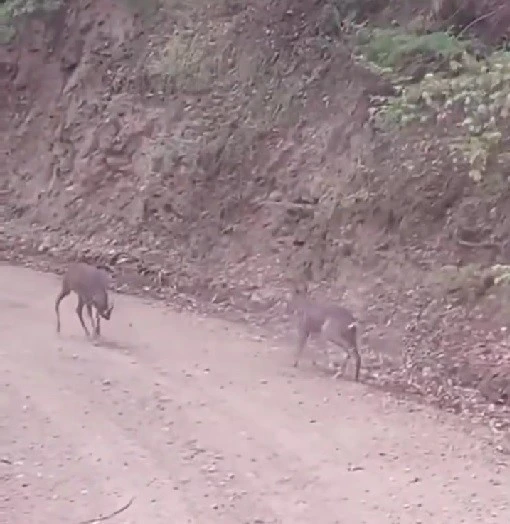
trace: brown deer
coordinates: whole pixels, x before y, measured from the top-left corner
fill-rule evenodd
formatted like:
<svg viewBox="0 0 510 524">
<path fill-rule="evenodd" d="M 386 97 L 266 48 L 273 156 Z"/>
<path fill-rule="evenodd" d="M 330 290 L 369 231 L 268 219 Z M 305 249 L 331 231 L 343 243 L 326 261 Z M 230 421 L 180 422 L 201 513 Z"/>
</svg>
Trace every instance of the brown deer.
<svg viewBox="0 0 510 524">
<path fill-rule="evenodd" d="M 61 301 L 73 291 L 78 295 L 78 301 L 76 312 L 87 337 L 91 336 L 84 322 L 82 314 L 85 305 L 96 337 L 100 335 L 100 317 L 109 320 L 114 307 L 113 300 L 109 300 L 108 295 L 108 276 L 103 269 L 80 262 L 71 264 L 67 270 L 63 277 L 61 290 L 55 301 L 55 309 L 57 317 L 57 333 L 60 333 L 60 319 L 59 308 Z M 93 306 L 96 311 L 96 322 L 94 322 L 92 311 Z"/>
<path fill-rule="evenodd" d="M 358 350 L 357 337 L 357 322 L 352 312 L 343 306 L 315 301 L 309 297 L 306 286 L 297 287 L 287 305 L 287 313 L 297 313 L 297 322 L 298 338 L 297 349 L 294 362 L 294 367 L 298 367 L 298 362 L 302 354 L 310 335 L 318 336 L 333 343 L 344 350 L 347 354 L 341 372 L 337 371 L 333 377 L 337 378 L 344 373 L 349 360 L 354 356 L 355 364 L 355 380 L 358 381 L 361 367 L 361 358 Z"/>
</svg>

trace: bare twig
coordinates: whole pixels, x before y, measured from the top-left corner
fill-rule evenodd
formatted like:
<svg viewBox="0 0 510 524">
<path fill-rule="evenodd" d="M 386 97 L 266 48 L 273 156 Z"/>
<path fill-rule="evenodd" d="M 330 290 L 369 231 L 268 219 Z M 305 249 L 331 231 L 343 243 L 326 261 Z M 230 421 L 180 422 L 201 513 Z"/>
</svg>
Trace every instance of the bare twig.
<svg viewBox="0 0 510 524">
<path fill-rule="evenodd" d="M 472 248 L 483 248 L 496 249 L 500 249 L 500 246 L 498 244 L 491 242 L 472 242 L 464 240 L 459 239 L 457 236 L 456 241 L 460 246 Z"/>
<path fill-rule="evenodd" d="M 468 24 L 457 34 L 457 38 L 460 38 L 466 31 L 472 27 L 485 19 L 489 18 L 494 15 L 503 7 L 504 7 L 504 4 L 501 4 L 493 10 L 480 16 Z"/>
<path fill-rule="evenodd" d="M 497 249 L 501 251 L 501 247 L 499 244 L 492 242 L 474 242 L 461 239 L 460 237 L 458 227 L 454 236 L 456 243 L 463 247 L 474 248 L 482 248 Z"/>
<path fill-rule="evenodd" d="M 461 10 L 463 6 L 462 3 L 453 13 L 453 14 L 448 17 L 444 22 L 446 24 L 448 24 L 458 15 Z"/>
<path fill-rule="evenodd" d="M 299 203 L 284 201 L 277 201 L 267 200 L 260 203 L 263 205 L 268 205 L 278 207 L 282 207 L 288 210 L 296 209 L 297 210 L 313 210 L 317 207 L 313 204 L 305 203 Z"/>
<path fill-rule="evenodd" d="M 495 243 L 491 242 L 472 242 L 456 238 L 457 243 L 462 246 L 466 247 L 475 248 L 492 248 L 494 249 L 499 248 L 499 245 Z"/>
<path fill-rule="evenodd" d="M 84 521 L 82 521 L 78 524 L 93 524 L 104 521 L 108 520 L 118 515 L 129 508 L 132 504 L 134 500 L 135 497 L 132 497 L 125 505 L 111 513 L 107 515 L 98 517 Z"/>
</svg>

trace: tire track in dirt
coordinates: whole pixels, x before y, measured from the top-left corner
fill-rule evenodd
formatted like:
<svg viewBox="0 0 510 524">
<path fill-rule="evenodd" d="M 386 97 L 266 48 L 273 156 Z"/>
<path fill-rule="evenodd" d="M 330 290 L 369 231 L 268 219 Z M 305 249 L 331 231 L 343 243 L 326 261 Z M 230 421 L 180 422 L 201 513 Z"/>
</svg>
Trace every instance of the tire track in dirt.
<svg viewBox="0 0 510 524">
<path fill-rule="evenodd" d="M 122 506 L 126 502 L 131 486 L 126 482 L 119 481 L 120 476 L 115 475 L 115 468 L 122 468 L 125 460 L 119 460 L 122 444 L 114 448 L 114 453 L 102 443 L 100 451 L 92 447 L 99 442 L 93 437 L 82 447 L 79 439 L 69 437 L 75 422 L 67 423 L 64 431 L 52 414 L 48 414 L 48 404 L 42 409 L 32 398 L 32 386 L 29 393 L 18 389 L 23 383 L 17 382 L 16 386 L 3 389 L 2 395 L 9 400 L 11 413 L 17 412 L 16 422 L 11 419 L 9 426 L 2 428 L 2 455 L 10 458 L 10 464 L 4 468 L 6 481 L 2 486 L 2 494 L 7 494 L 4 512 L 0 511 L 0 521 L 13 524 L 31 522 L 80 522 Z M 103 469 L 109 468 L 109 474 L 105 475 Z M 80 467 L 74 467 L 74 462 L 80 462 Z M 114 468 L 110 467 L 110 461 L 114 461 Z"/>
<path fill-rule="evenodd" d="M 299 502 L 300 496 L 295 483 L 305 488 L 310 482 L 310 477 L 296 478 L 296 472 L 308 470 L 300 467 L 298 455 L 290 454 L 285 447 L 277 453 L 277 446 L 264 444 L 273 436 L 264 431 L 262 439 L 248 436 L 255 433 L 252 420 L 228 408 L 228 399 L 213 395 L 194 381 L 187 385 L 179 383 L 182 379 L 179 374 L 165 378 L 139 364 L 131 364 L 130 359 L 118 354 L 105 352 L 103 348 L 84 347 L 91 355 L 78 360 L 64 359 L 58 364 L 46 356 L 42 358 L 29 354 L 22 367 L 35 366 L 43 372 L 32 375 L 27 384 L 46 382 L 32 396 L 37 397 L 42 389 L 54 398 L 60 395 L 60 407 L 63 413 L 75 408 L 77 412 L 94 411 L 93 421 L 105 429 L 105 422 L 95 421 L 99 417 L 104 421 L 108 415 L 116 422 L 117 430 L 132 434 L 139 445 L 169 471 L 174 472 L 183 468 L 171 458 L 189 451 L 189 439 L 181 438 L 177 446 L 168 446 L 162 430 L 166 422 L 152 416 L 159 410 L 152 409 L 159 390 L 173 400 L 172 422 L 179 433 L 194 435 L 210 463 L 198 464 L 195 472 L 185 471 L 193 489 L 208 494 L 206 509 L 223 508 L 222 521 L 239 522 L 243 517 L 252 513 L 264 518 L 264 522 L 273 521 L 276 514 L 285 514 L 288 519 L 306 518 Z M 209 474 L 217 471 L 218 466 L 210 461 L 211 457 L 227 463 L 223 467 L 223 478 L 236 478 L 232 498 L 241 498 L 235 501 L 224 498 L 221 492 L 203 480 L 204 470 L 211 481 L 218 476 Z M 104 380 L 103 370 L 109 370 L 107 379 L 116 386 L 105 393 L 101 385 Z M 57 376 L 61 391 L 55 391 L 54 382 L 46 376 Z M 247 436 L 239 436 L 239 430 L 227 431 L 231 428 L 247 428 Z M 81 425 L 90 430 L 90 421 L 82 420 Z M 26 344 L 35 345 L 38 336 L 34 336 Z M 320 511 L 327 509 L 328 499 L 324 499 Z M 250 501 L 250 493 L 257 493 L 258 500 Z M 133 397 L 133 392 L 145 392 L 143 397 Z M 214 432 L 210 428 L 226 428 L 225 432 Z M 186 498 L 192 507 L 193 492 Z M 123 412 L 122 416 L 114 416 L 119 407 Z M 236 456 L 234 460 L 229 460 L 228 454 Z M 135 399 L 139 409 L 133 409 Z M 291 471 L 287 466 L 297 464 Z M 329 507 L 329 511 L 332 515 L 335 508 Z M 315 496 L 321 495 L 319 489 Z M 186 493 L 185 485 L 181 490 Z M 271 509 L 264 509 L 267 504 Z"/>
<path fill-rule="evenodd" d="M 188 509 L 177 492 L 173 491 L 169 478 L 159 464 L 133 439 L 126 436 L 99 410 L 94 409 L 86 397 L 79 396 L 67 386 L 65 380 L 59 380 L 58 372 L 66 370 L 54 365 L 46 353 L 46 362 L 32 354 L 22 356 L 18 354 L 17 362 L 7 361 L 16 373 L 16 381 L 13 385 L 19 398 L 24 395 L 26 405 L 36 419 L 42 420 L 44 431 L 49 432 L 72 449 L 65 454 L 66 461 L 57 455 L 53 467 L 68 469 L 73 476 L 88 472 L 95 472 L 92 483 L 88 474 L 87 492 L 91 486 L 98 495 L 117 492 L 124 494 L 124 499 L 135 495 L 138 500 L 129 515 L 136 523 L 148 519 L 152 522 L 168 522 L 170 518 L 175 522 L 192 522 Z M 165 491 L 165 511 L 161 512 L 150 500 Z M 92 507 L 86 512 L 89 518 L 98 514 L 94 495 L 83 499 Z M 65 513 L 72 516 L 75 500 L 69 500 Z M 24 429 L 33 433 L 35 429 L 31 419 Z M 156 477 L 159 481 L 147 489 L 149 481 Z M 79 518 L 85 518 L 85 512 L 79 508 Z M 111 506 L 111 500 L 109 505 L 102 508 L 106 513 Z M 25 341 L 30 344 L 35 340 L 27 337 Z M 42 445 L 41 452 L 45 453 Z"/>
</svg>

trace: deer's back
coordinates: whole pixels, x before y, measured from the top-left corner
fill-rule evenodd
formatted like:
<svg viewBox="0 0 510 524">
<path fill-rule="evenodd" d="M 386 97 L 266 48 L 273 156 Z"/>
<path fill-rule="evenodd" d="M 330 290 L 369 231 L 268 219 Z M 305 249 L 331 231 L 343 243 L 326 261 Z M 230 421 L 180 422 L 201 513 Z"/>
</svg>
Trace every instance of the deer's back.
<svg viewBox="0 0 510 524">
<path fill-rule="evenodd" d="M 318 302 L 304 298 L 298 300 L 294 303 L 294 307 L 298 310 L 302 322 L 307 330 L 311 332 L 316 332 L 321 330 L 326 324 L 340 331 L 347 330 L 348 326 L 356 322 L 356 318 L 350 310 L 340 305 L 335 304 Z"/>
<path fill-rule="evenodd" d="M 87 297 L 91 297 L 105 294 L 108 287 L 108 277 L 105 271 L 85 263 L 75 263 L 69 267 L 64 277 L 65 284 L 72 290 L 79 294 Z"/>
</svg>

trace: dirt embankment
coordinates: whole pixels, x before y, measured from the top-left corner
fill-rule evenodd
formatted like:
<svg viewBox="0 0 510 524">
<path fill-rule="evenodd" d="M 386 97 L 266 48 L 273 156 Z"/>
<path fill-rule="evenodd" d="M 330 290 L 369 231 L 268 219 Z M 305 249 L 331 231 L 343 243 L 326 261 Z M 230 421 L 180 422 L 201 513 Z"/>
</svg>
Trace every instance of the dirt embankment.
<svg viewBox="0 0 510 524">
<path fill-rule="evenodd" d="M 154 288 L 163 296 L 190 296 L 217 309 L 241 311 L 245 316 L 277 325 L 281 312 L 281 302 L 293 278 L 307 278 L 318 284 L 321 292 L 346 301 L 360 316 L 365 327 L 366 379 L 433 396 L 446 406 L 460 412 L 478 405 L 504 426 L 510 401 L 509 359 L 505 297 L 470 267 L 475 263 L 483 266 L 506 261 L 504 237 L 510 231 L 505 186 L 490 196 L 441 156 L 445 127 L 430 128 L 426 134 L 418 127 L 394 134 L 380 133 L 371 120 L 373 100 L 394 93 L 392 83 L 353 60 L 349 29 L 326 5 L 266 0 L 247 5 L 225 1 L 212 6 L 172 3 L 139 11 L 129 2 L 88 0 L 25 21 L 12 42 L 0 49 L 3 99 L 0 108 L 5 151 L 0 190 L 4 235 L 1 248 L 4 258 L 31 257 L 57 269 L 64 261 L 77 257 L 111 263 L 120 280 Z M 472 245 L 458 241 L 458 229 L 479 234 Z M 373 6 L 373 17 L 384 17 L 380 6 Z M 482 246 L 488 237 L 495 248 Z"/>
</svg>

